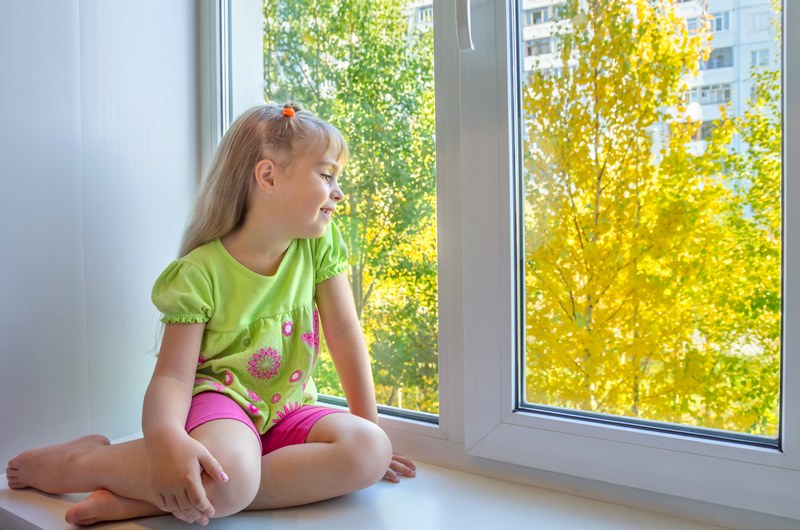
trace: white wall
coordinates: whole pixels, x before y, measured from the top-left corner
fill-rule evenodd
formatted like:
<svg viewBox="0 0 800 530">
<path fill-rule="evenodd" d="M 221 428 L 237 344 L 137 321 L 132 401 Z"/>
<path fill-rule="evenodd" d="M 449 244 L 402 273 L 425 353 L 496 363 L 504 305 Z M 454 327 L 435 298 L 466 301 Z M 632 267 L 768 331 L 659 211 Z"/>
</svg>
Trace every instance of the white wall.
<svg viewBox="0 0 800 530">
<path fill-rule="evenodd" d="M 198 116 L 197 4 L 192 0 L 155 1 L 92 0 L 32 1 L 0 0 L 0 303 L 0 464 L 23 449 L 97 431 L 115 439 L 139 430 L 142 397 L 154 362 L 158 316 L 149 299 L 151 284 L 176 253 L 178 241 L 191 204 L 198 165 Z"/>
</svg>

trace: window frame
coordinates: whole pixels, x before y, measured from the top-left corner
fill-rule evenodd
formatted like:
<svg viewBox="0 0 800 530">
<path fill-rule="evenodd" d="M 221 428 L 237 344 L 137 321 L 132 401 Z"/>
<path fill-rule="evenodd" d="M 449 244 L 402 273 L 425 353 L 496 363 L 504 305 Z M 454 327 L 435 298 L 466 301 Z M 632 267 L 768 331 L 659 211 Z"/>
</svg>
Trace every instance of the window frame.
<svg viewBox="0 0 800 530">
<path fill-rule="evenodd" d="M 750 15 L 750 28 L 751 32 L 756 32 L 765 31 L 769 29 L 769 12 L 757 12 Z"/>
<path fill-rule="evenodd" d="M 731 30 L 730 23 L 730 10 L 726 10 L 721 12 L 711 13 L 712 18 L 710 22 L 711 22 L 711 33 L 719 33 Z"/>
<path fill-rule="evenodd" d="M 690 88 L 687 92 L 687 103 L 691 103 L 695 102 L 701 105 L 713 105 L 726 104 L 732 100 L 732 85 L 729 83 L 714 83 L 716 84 L 701 85 Z"/>
<path fill-rule="evenodd" d="M 797 405 L 800 388 L 800 282 L 784 273 L 784 320 L 782 434 L 780 450 L 666 433 L 650 432 L 624 426 L 602 425 L 583 420 L 515 412 L 514 342 L 517 332 L 513 325 L 516 310 L 512 295 L 516 271 L 514 240 L 514 187 L 511 179 L 513 147 L 510 119 L 514 112 L 505 64 L 510 64 L 508 6 L 506 2 L 490 6 L 480 5 L 481 16 L 474 15 L 473 36 L 476 51 L 461 55 L 461 75 L 470 79 L 461 86 L 462 115 L 462 166 L 471 170 L 462 174 L 465 188 L 463 211 L 471 211 L 470 205 L 481 205 L 482 216 L 464 216 L 464 255 L 472 257 L 464 262 L 464 315 L 465 370 L 467 388 L 487 388 L 485 392 L 465 392 L 465 408 L 471 412 L 465 423 L 465 450 L 472 455 L 667 494 L 788 517 L 800 518 L 800 511 L 791 498 L 800 486 L 800 409 Z M 800 156 L 785 147 L 800 137 L 797 120 L 800 104 L 797 66 L 792 67 L 792 49 L 799 49 L 796 37 L 785 31 L 783 68 L 785 80 L 784 115 L 785 227 L 800 226 L 794 205 L 800 200 Z M 784 271 L 796 270 L 800 263 L 800 231 L 785 230 Z M 800 6 L 787 1 L 784 7 L 784 28 L 798 23 Z M 486 138 L 497 138 L 497 144 L 484 142 Z M 493 55 L 483 48 L 493 48 Z"/>
<path fill-rule="evenodd" d="M 538 57 L 543 55 L 547 55 L 553 52 L 552 47 L 552 37 L 535 37 L 526 40 L 524 44 L 525 48 L 525 57 Z"/>
<path fill-rule="evenodd" d="M 761 48 L 751 50 L 751 56 L 750 67 L 752 68 L 769 67 L 770 63 L 770 58 L 769 49 Z"/>
<path fill-rule="evenodd" d="M 734 67 L 733 50 L 732 46 L 724 46 L 726 47 L 716 48 L 712 50 L 707 60 L 702 60 L 700 64 L 700 70 L 713 70 L 723 68 Z"/>
<path fill-rule="evenodd" d="M 389 435 L 396 450 L 416 460 L 660 511 L 686 510 L 696 517 L 725 522 L 746 520 L 751 512 L 800 519 L 800 505 L 788 497 L 800 489 L 800 405 L 800 378 L 800 282 L 787 277 L 784 286 L 785 317 L 783 382 L 782 451 L 566 419 L 514 412 L 514 349 L 517 333 L 512 323 L 516 309 L 512 297 L 515 275 L 513 227 L 514 197 L 511 175 L 513 151 L 509 91 L 508 2 L 433 0 L 435 43 L 439 285 L 439 340 L 440 404 L 438 424 L 382 414 L 379 423 Z M 784 106 L 785 226 L 800 227 L 800 209 L 789 207 L 800 202 L 800 151 L 785 148 L 800 137 L 800 64 L 788 50 L 800 50 L 800 32 L 784 32 L 784 77 L 787 88 Z M 800 270 L 800 230 L 788 233 L 783 270 Z M 454 21 L 470 20 L 474 49 L 459 50 L 458 27 Z M 800 27 L 800 4 L 788 1 L 784 5 L 784 27 Z M 261 3 L 248 0 L 249 19 L 261 19 Z M 710 514 L 708 504 L 727 507 L 728 517 Z M 203 131 L 214 131 L 214 120 L 203 120 Z M 472 17 L 458 17 L 458 9 L 472 8 Z M 208 5 L 225 4 L 231 0 L 204 0 Z M 238 33 L 236 17 L 231 19 L 231 33 Z M 241 89 L 236 81 L 230 88 L 235 95 Z"/>
</svg>

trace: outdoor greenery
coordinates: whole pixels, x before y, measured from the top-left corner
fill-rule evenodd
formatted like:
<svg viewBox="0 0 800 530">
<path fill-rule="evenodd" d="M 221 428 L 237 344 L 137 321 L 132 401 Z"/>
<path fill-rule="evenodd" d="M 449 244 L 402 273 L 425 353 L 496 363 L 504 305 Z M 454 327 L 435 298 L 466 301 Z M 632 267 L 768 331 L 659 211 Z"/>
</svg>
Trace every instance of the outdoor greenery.
<svg viewBox="0 0 800 530">
<path fill-rule="evenodd" d="M 745 114 L 733 118 L 728 106 L 698 149 L 699 122 L 693 120 L 686 101 L 687 79 L 696 74 L 713 46 L 708 18 L 690 32 L 672 0 L 568 0 L 556 13 L 558 67 L 531 70 L 522 89 L 526 315 L 525 398 L 531 403 L 771 436 L 777 436 L 780 380 L 781 240 L 780 71 L 754 70 L 754 99 Z M 433 37 L 429 27 L 413 25 L 407 0 L 264 0 L 265 100 L 297 102 L 338 126 L 348 140 L 352 155 L 341 181 L 346 198 L 337 220 L 350 248 L 350 280 L 370 350 L 379 403 L 438 413 L 436 200 L 434 142 Z M 342 395 L 329 356 L 323 356 L 314 376 L 322 393 Z"/>
<path fill-rule="evenodd" d="M 264 0 L 265 100 L 281 102 L 295 101 L 337 126 L 347 139 L 352 155 L 340 182 L 346 197 L 335 217 L 350 249 L 350 282 L 369 347 L 379 403 L 438 414 L 438 335 L 433 57 L 432 31 L 411 33 L 405 0 Z M 323 354 L 314 376 L 321 393 L 342 395 L 330 358 Z"/>
<path fill-rule="evenodd" d="M 707 19 L 698 31 L 689 33 L 673 2 L 638 0 L 571 0 L 564 8 L 559 40 L 559 73 L 536 70 L 524 92 L 526 148 L 525 208 L 527 312 L 526 400 L 533 403 L 771 436 L 777 436 L 780 359 L 780 127 L 778 73 L 755 72 L 758 98 L 742 118 L 729 118 L 725 105 L 703 149 L 691 142 L 701 125 L 688 115 L 684 97 L 687 77 L 697 74 L 700 62 L 708 57 L 712 40 Z M 740 136 L 742 149 L 735 149 L 735 137 Z"/>
</svg>

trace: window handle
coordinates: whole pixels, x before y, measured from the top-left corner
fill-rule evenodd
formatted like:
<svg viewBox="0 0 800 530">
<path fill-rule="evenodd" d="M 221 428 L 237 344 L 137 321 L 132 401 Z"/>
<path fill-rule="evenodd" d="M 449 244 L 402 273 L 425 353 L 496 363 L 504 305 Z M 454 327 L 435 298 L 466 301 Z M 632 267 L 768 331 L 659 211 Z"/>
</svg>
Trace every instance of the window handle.
<svg viewBox="0 0 800 530">
<path fill-rule="evenodd" d="M 458 44 L 460 50 L 474 50 L 471 34 L 470 5 L 470 0 L 457 0 L 456 11 Z"/>
</svg>

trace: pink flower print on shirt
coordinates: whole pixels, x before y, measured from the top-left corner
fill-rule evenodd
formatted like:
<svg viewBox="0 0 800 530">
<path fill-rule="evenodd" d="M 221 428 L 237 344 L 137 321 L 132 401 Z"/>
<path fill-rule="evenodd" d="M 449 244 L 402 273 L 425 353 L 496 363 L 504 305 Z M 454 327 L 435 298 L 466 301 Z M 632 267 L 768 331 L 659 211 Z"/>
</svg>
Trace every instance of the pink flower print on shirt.
<svg viewBox="0 0 800 530">
<path fill-rule="evenodd" d="M 318 334 L 312 332 L 310 333 L 306 333 L 301 336 L 302 340 L 310 347 L 317 351 L 319 347 L 319 338 Z"/>
<path fill-rule="evenodd" d="M 290 383 L 295 383 L 301 379 L 303 375 L 303 371 L 301 370 L 296 370 L 290 375 L 289 380 Z"/>
<path fill-rule="evenodd" d="M 282 324 L 282 331 L 285 336 L 291 336 L 292 334 L 294 329 L 294 325 L 291 321 L 287 321 Z"/>
<path fill-rule="evenodd" d="M 203 377 L 199 377 L 194 380 L 195 385 L 209 384 L 217 391 L 222 391 L 224 387 L 217 382 L 209 378 Z"/>
<path fill-rule="evenodd" d="M 266 349 L 262 348 L 257 353 L 253 354 L 252 358 L 248 363 L 248 372 L 253 376 L 259 379 L 270 379 L 276 376 L 281 363 L 281 356 L 278 351 L 268 346 Z"/>
<path fill-rule="evenodd" d="M 306 344 L 314 349 L 315 353 L 319 351 L 320 340 L 319 333 L 319 320 L 318 311 L 315 309 L 313 312 L 313 328 L 312 332 L 303 334 L 301 337 Z"/>
<path fill-rule="evenodd" d="M 276 403 L 280 401 L 281 397 L 282 397 L 280 393 L 275 393 L 271 398 L 271 403 L 275 404 Z"/>
<path fill-rule="evenodd" d="M 248 408 L 251 414 L 257 414 L 260 412 L 259 409 L 255 405 L 251 403 Z"/>
<path fill-rule="evenodd" d="M 261 400 L 260 396 L 251 390 L 247 390 L 248 394 L 251 400 L 255 402 L 260 402 Z"/>
<path fill-rule="evenodd" d="M 233 382 L 234 381 L 234 377 L 232 373 L 228 370 L 226 370 L 224 374 L 224 383 L 226 386 L 230 386 Z"/>
<path fill-rule="evenodd" d="M 278 417 L 273 420 L 273 423 L 278 423 L 294 412 L 300 409 L 303 405 L 299 402 L 291 402 L 286 404 L 285 404 L 282 411 L 278 411 L 277 414 Z"/>
</svg>

